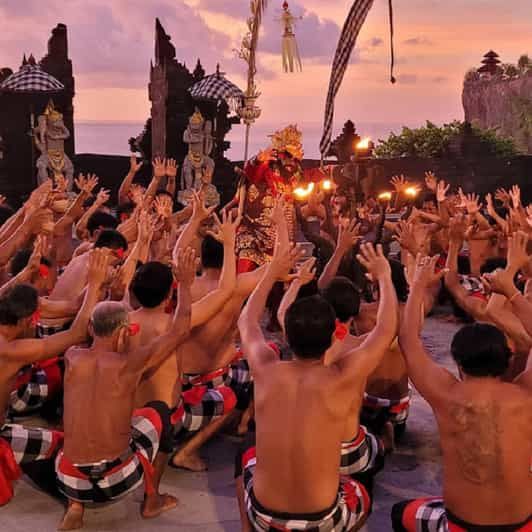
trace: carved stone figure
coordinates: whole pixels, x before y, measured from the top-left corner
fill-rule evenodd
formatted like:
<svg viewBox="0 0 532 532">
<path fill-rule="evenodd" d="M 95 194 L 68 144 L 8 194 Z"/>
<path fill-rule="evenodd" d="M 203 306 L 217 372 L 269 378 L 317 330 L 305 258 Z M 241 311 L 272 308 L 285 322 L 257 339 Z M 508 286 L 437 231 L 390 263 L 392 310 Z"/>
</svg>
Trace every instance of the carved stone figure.
<svg viewBox="0 0 532 532">
<path fill-rule="evenodd" d="M 74 169 L 73 164 L 65 153 L 64 145 L 65 141 L 70 137 L 70 133 L 63 121 L 63 115 L 54 108 L 53 101 L 50 100 L 43 115 L 39 116 L 37 127 L 33 129 L 35 143 L 41 154 L 37 161 L 36 165 L 38 170 L 38 180 L 39 184 L 43 183 L 47 178 L 63 174 L 69 183 L 69 187 L 72 187 Z"/>
<path fill-rule="evenodd" d="M 212 125 L 210 121 L 204 119 L 197 107 L 194 113 L 190 118 L 188 126 L 184 133 L 183 138 L 184 142 L 189 146 L 188 153 L 183 163 L 181 185 L 181 197 L 186 202 L 190 196 L 192 190 L 197 191 L 201 191 L 205 196 L 206 202 L 211 205 L 217 205 L 219 202 L 219 196 L 215 186 L 212 183 L 212 178 L 214 171 L 215 164 L 210 155 L 213 148 Z"/>
</svg>

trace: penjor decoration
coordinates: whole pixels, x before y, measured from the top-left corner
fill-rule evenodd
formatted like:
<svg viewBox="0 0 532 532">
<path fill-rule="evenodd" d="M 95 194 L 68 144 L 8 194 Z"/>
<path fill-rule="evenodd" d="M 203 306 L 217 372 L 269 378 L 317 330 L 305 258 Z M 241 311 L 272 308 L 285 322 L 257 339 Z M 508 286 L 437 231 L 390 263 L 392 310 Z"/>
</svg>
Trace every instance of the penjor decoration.
<svg viewBox="0 0 532 532">
<path fill-rule="evenodd" d="M 296 70 L 300 72 L 302 71 L 302 64 L 296 39 L 294 31 L 294 23 L 302 17 L 295 17 L 290 11 L 288 2 L 284 1 L 282 8 L 283 12 L 280 19 L 283 26 L 282 47 L 282 59 L 284 72 L 288 72 L 292 73 Z"/>
</svg>

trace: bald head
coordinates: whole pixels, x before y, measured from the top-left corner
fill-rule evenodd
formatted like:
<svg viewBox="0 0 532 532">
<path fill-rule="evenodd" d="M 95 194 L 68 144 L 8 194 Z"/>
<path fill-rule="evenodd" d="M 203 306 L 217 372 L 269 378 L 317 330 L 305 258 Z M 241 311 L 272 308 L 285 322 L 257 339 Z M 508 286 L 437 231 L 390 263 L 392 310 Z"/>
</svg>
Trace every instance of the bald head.
<svg viewBox="0 0 532 532">
<path fill-rule="evenodd" d="M 120 328 L 128 325 L 129 321 L 127 309 L 122 303 L 106 301 L 98 304 L 93 311 L 91 321 L 94 335 L 98 337 L 111 337 L 115 331 Z"/>
</svg>

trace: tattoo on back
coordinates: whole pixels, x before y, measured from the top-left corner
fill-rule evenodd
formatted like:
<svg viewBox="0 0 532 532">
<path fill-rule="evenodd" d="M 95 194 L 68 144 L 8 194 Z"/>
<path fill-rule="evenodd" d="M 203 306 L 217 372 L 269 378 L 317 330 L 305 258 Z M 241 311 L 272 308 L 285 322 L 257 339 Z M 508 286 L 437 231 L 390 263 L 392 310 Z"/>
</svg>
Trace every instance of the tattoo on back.
<svg viewBox="0 0 532 532">
<path fill-rule="evenodd" d="M 454 422 L 455 434 L 459 443 L 457 447 L 457 456 L 461 468 L 466 479 L 477 484 L 489 482 L 495 482 L 503 478 L 502 456 L 499 443 L 502 433 L 500 425 L 500 407 L 494 401 L 483 404 L 476 404 L 456 405 L 452 408 L 450 413 Z"/>
</svg>

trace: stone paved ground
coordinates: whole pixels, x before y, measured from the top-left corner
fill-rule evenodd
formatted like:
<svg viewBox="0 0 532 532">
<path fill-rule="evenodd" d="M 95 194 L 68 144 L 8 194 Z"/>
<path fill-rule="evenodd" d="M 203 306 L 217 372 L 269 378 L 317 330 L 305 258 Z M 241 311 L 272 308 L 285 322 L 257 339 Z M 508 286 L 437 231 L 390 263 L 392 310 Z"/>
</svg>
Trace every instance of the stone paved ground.
<svg viewBox="0 0 532 532">
<path fill-rule="evenodd" d="M 230 438 L 223 436 L 214 441 L 204 450 L 210 466 L 209 473 L 195 474 L 171 470 L 164 476 L 164 489 L 177 495 L 181 502 L 179 508 L 153 521 L 143 521 L 139 515 L 140 493 L 106 507 L 87 510 L 85 530 L 93 532 L 130 531 L 143 532 L 236 532 L 240 531 L 233 482 L 233 461 L 236 445 Z M 384 471 L 380 473 L 376 481 L 374 511 L 365 528 L 366 532 L 382 532 L 391 530 L 389 515 L 391 506 L 400 499 L 440 494 L 441 481 L 440 456 L 437 431 L 430 409 L 425 401 L 416 393 L 405 439 L 401 445 L 387 461 Z M 36 490 L 24 480 L 17 483 L 15 499 L 8 506 L 0 509 L 0 532 L 49 532 L 54 530 L 62 512 L 61 504 Z M 451 364 L 448 354 L 448 346 L 457 326 L 435 319 L 429 319 L 423 335 L 436 361 L 451 368 Z"/>
</svg>

